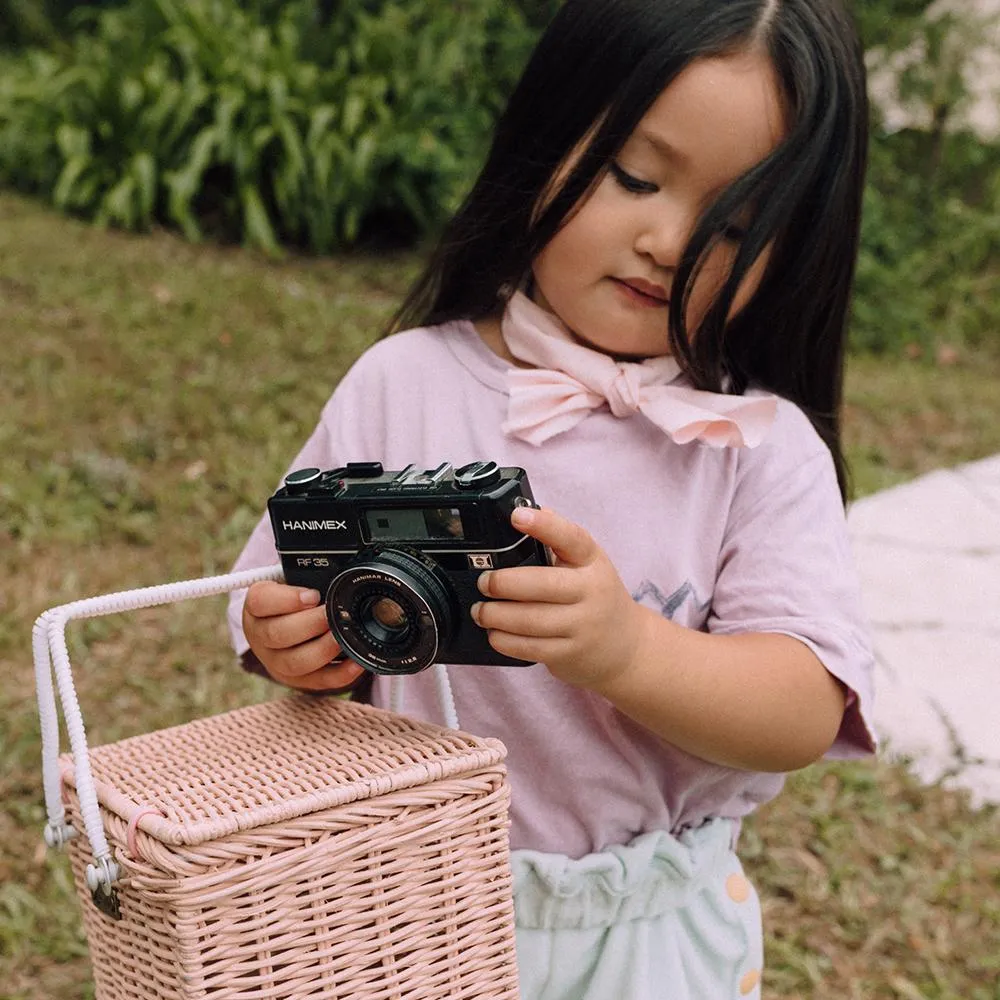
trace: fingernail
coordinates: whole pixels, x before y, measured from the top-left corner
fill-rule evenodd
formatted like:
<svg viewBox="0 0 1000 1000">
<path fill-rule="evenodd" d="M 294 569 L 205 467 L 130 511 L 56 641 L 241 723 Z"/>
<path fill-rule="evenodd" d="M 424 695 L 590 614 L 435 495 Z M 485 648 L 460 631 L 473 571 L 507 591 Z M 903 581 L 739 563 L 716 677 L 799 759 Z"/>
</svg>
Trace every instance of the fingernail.
<svg viewBox="0 0 1000 1000">
<path fill-rule="evenodd" d="M 491 575 L 491 571 L 488 571 L 481 573 L 477 579 L 477 584 L 478 588 L 484 595 L 489 596 L 489 579 Z"/>
<path fill-rule="evenodd" d="M 299 595 L 302 605 L 311 606 L 318 604 L 321 596 L 318 590 L 312 589 L 300 591 Z"/>
<path fill-rule="evenodd" d="M 527 527 L 531 525 L 535 518 L 535 509 L 528 507 L 518 507 L 512 512 L 511 519 L 513 524 L 517 527 Z"/>
<path fill-rule="evenodd" d="M 471 616 L 474 622 L 478 625 L 479 623 L 479 614 L 482 607 L 482 602 L 477 602 L 471 606 L 470 611 Z"/>
</svg>

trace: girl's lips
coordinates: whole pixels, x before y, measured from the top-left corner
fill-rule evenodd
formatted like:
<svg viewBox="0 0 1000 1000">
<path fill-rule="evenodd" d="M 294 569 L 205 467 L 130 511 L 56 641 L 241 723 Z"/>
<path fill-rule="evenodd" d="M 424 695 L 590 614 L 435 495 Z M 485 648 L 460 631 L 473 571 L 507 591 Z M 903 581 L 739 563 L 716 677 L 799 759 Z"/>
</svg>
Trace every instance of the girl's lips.
<svg viewBox="0 0 1000 1000">
<path fill-rule="evenodd" d="M 658 308 L 666 307 L 669 303 L 669 299 L 665 290 L 661 287 L 637 278 L 631 278 L 625 279 L 611 278 L 618 289 L 632 302 L 649 307 Z"/>
</svg>

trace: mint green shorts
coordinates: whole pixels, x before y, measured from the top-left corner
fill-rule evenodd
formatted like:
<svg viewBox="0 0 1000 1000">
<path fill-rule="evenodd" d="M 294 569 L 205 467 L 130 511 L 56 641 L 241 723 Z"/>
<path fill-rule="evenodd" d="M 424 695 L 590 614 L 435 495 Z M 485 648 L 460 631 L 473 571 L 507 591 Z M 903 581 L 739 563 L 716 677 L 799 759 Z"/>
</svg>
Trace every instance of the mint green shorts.
<svg viewBox="0 0 1000 1000">
<path fill-rule="evenodd" d="M 523 1000 L 759 1000 L 763 960 L 761 917 L 758 898 L 732 848 L 734 824 L 727 820 L 714 820 L 677 838 L 662 832 L 641 835 L 629 844 L 575 860 L 559 855 L 524 850 L 512 852 L 517 954 Z"/>
</svg>

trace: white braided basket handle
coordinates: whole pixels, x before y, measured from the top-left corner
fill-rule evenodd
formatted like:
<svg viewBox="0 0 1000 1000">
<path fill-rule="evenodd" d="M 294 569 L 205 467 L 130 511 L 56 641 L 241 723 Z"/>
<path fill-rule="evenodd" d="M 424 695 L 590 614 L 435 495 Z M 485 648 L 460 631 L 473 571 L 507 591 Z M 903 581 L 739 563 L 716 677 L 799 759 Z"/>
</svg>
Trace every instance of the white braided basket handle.
<svg viewBox="0 0 1000 1000">
<path fill-rule="evenodd" d="M 43 784 L 47 815 L 45 839 L 48 846 L 59 846 L 77 833 L 66 821 L 58 766 L 59 746 L 58 716 L 53 679 L 53 671 L 73 756 L 77 791 L 86 834 L 95 859 L 87 869 L 87 881 L 92 893 L 109 893 L 119 873 L 105 837 L 91 771 L 86 736 L 69 660 L 65 634 L 66 625 L 71 620 L 95 617 L 172 603 L 193 598 L 215 596 L 247 587 L 258 581 L 283 579 L 281 564 L 224 575 L 166 584 L 90 598 L 53 608 L 40 615 L 33 627 L 33 652 L 42 741 Z"/>
</svg>

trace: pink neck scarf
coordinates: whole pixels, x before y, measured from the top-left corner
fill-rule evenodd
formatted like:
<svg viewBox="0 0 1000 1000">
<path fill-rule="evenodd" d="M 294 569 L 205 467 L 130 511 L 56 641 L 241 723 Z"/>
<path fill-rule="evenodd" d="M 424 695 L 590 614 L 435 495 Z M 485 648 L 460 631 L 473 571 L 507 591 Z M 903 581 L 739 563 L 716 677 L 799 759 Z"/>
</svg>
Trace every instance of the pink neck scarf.
<svg viewBox="0 0 1000 1000">
<path fill-rule="evenodd" d="M 607 405 L 616 417 L 625 418 L 640 413 L 681 445 L 697 439 L 713 447 L 755 447 L 764 439 L 776 416 L 777 398 L 770 395 L 749 397 L 708 392 L 668 384 L 680 374 L 679 364 L 670 356 L 651 358 L 640 363 L 618 362 L 596 350 L 575 342 L 565 326 L 519 291 L 511 299 L 501 321 L 501 333 L 512 355 L 537 367 L 508 371 L 510 402 L 504 432 L 535 445 L 572 428 L 596 408 Z"/>
</svg>

